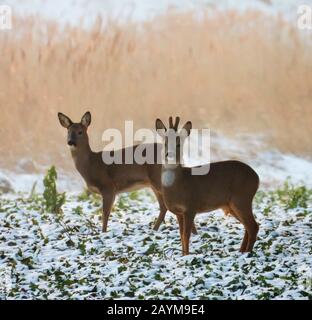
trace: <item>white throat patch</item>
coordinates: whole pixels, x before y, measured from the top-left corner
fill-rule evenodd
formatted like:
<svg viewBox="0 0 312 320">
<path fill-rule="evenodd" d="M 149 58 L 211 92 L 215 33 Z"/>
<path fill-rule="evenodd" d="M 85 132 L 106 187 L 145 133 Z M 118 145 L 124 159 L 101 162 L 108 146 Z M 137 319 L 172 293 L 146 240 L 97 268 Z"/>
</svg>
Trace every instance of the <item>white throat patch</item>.
<svg viewBox="0 0 312 320">
<path fill-rule="evenodd" d="M 162 172 L 161 178 L 161 182 L 163 186 L 168 187 L 172 186 L 175 180 L 175 172 L 172 170 L 166 170 Z"/>
</svg>

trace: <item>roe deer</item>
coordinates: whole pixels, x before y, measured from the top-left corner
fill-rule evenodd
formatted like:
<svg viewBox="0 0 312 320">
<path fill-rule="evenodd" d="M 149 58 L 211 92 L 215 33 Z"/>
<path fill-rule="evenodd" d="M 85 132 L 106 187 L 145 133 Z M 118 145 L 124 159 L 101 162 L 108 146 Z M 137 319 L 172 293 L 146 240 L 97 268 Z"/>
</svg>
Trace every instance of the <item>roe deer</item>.
<svg viewBox="0 0 312 320">
<path fill-rule="evenodd" d="M 259 186 L 259 178 L 256 172 L 246 164 L 238 161 L 224 161 L 207 164 L 207 170 L 208 174 L 204 175 L 192 175 L 192 169 L 181 166 L 181 158 L 183 147 L 185 140 L 190 134 L 192 128 L 192 124 L 189 120 L 179 133 L 178 128 L 180 119 L 177 117 L 174 125 L 171 117 L 170 117 L 168 130 L 160 119 L 156 119 L 156 129 L 159 135 L 163 138 L 165 146 L 164 151 L 165 162 L 162 167 L 162 176 L 161 178 L 162 186 L 161 190 L 166 207 L 177 216 L 179 224 L 183 255 L 189 255 L 189 244 L 191 232 L 191 228 L 196 214 L 221 208 L 226 214 L 230 214 L 243 224 L 245 229 L 245 234 L 241 245 L 240 252 L 251 252 L 257 237 L 259 228 L 254 218 L 252 210 L 252 200 Z"/>
<path fill-rule="evenodd" d="M 154 149 L 154 164 L 146 164 L 140 165 L 133 161 L 133 164 L 112 164 L 108 165 L 103 162 L 102 152 L 93 152 L 90 147 L 87 130 L 91 122 L 91 113 L 87 111 L 82 118 L 80 123 L 73 123 L 70 118 L 61 113 L 58 113 L 60 124 L 68 130 L 67 142 L 71 149 L 71 152 L 76 168 L 85 181 L 87 186 L 90 191 L 100 194 L 103 199 L 103 205 L 102 226 L 103 232 L 107 232 L 107 225 L 116 194 L 145 187 L 150 187 L 154 192 L 159 204 L 160 210 L 159 216 L 153 230 L 157 230 L 164 219 L 167 209 L 162 198 L 160 177 L 161 175 L 161 164 L 158 164 L 157 157 L 161 152 L 162 145 L 157 143 L 145 145 Z M 111 152 L 121 152 L 123 160 L 125 158 L 126 148 Z M 133 152 L 138 146 L 133 145 Z"/>
</svg>

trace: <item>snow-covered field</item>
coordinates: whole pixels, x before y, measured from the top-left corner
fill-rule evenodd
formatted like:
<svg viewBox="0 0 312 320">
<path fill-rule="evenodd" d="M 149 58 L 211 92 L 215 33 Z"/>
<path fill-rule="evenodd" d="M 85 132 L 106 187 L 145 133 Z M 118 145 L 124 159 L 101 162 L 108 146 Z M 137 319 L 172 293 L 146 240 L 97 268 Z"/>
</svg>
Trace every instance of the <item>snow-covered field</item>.
<svg viewBox="0 0 312 320">
<path fill-rule="evenodd" d="M 226 217 L 219 211 L 200 215 L 196 218 L 199 234 L 192 237 L 191 256 L 182 257 L 177 225 L 174 217 L 169 213 L 166 218 L 166 222 L 157 233 L 151 229 L 159 211 L 154 198 L 146 191 L 142 191 L 120 196 L 115 205 L 109 224 L 109 233 L 101 234 L 100 211 L 101 200 L 87 195 L 80 196 L 68 195 L 62 214 L 52 214 L 44 211 L 41 196 L 35 195 L 29 198 L 25 194 L 0 196 L 0 270 L 2 278 L 1 298 L 16 299 L 106 299 L 111 298 L 120 299 L 307 299 L 312 297 L 311 278 L 312 258 L 312 191 L 304 188 L 284 190 L 258 194 L 255 203 L 255 215 L 261 227 L 254 253 L 250 255 L 238 253 L 243 234 L 243 227 L 230 217 Z"/>
<path fill-rule="evenodd" d="M 251 164 L 259 174 L 262 183 L 254 204 L 255 216 L 260 225 L 259 237 L 252 255 L 238 253 L 243 234 L 243 227 L 232 218 L 226 216 L 220 211 L 198 215 L 196 221 L 199 233 L 192 237 L 191 256 L 182 257 L 177 224 L 173 215 L 168 212 L 165 223 L 157 233 L 151 229 L 158 214 L 158 204 L 148 190 L 122 195 L 117 200 L 109 222 L 109 233 L 101 234 L 101 200 L 83 192 L 82 184 L 78 177 L 62 174 L 58 182 L 58 189 L 66 192 L 67 198 L 61 215 L 46 212 L 42 197 L 42 174 L 13 173 L 5 172 L 16 193 L 0 194 L 0 297 L 12 299 L 101 299 L 105 298 L 148 299 L 312 299 L 312 161 L 274 151 L 268 151 L 259 140 L 246 137 L 234 140 L 216 134 L 212 138 L 212 160 L 237 158 Z M 288 177 L 296 187 L 284 185 Z M 35 192 L 30 192 L 34 182 L 38 182 Z"/>
</svg>

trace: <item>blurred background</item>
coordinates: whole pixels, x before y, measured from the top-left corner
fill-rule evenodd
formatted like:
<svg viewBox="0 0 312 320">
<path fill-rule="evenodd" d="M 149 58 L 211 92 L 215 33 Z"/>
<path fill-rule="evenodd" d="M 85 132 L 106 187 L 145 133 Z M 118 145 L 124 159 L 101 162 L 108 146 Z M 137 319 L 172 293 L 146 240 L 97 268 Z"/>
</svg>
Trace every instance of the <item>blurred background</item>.
<svg viewBox="0 0 312 320">
<path fill-rule="evenodd" d="M 11 6 L 13 15 L 12 30 L 0 30 L 0 107 L 0 169 L 3 179 L 8 179 L 19 189 L 28 189 L 33 176 L 42 174 L 46 168 L 54 164 L 66 175 L 75 171 L 66 143 L 66 132 L 57 121 L 57 112 L 61 111 L 77 121 L 87 109 L 93 113 L 93 123 L 89 131 L 92 149 L 103 150 L 102 133 L 107 128 L 124 129 L 124 120 L 134 120 L 135 128 L 153 128 L 155 117 L 166 118 L 170 115 L 179 115 L 185 120 L 192 120 L 196 128 L 210 128 L 212 132 L 212 160 L 235 158 L 244 160 L 254 165 L 267 185 L 290 176 L 312 184 L 312 30 L 301 31 L 297 27 L 298 7 L 303 1 L 291 0 L 246 0 L 242 1 L 204 0 L 113 0 L 68 1 L 36 0 L 14 1 L 7 0 L 0 3 Z M 312 1 L 304 1 L 304 4 L 312 5 Z"/>
</svg>

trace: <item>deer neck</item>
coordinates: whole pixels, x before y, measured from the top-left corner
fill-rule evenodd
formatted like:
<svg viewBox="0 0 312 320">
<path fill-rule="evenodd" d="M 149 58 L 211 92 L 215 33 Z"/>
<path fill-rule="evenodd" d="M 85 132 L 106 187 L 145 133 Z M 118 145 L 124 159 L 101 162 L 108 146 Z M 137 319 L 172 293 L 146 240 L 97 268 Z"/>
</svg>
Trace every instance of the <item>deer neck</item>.
<svg viewBox="0 0 312 320">
<path fill-rule="evenodd" d="M 88 141 L 85 141 L 87 142 L 81 144 L 77 147 L 71 147 L 71 154 L 77 169 L 80 173 L 86 169 L 87 169 L 90 164 L 91 155 L 93 154 Z"/>
<path fill-rule="evenodd" d="M 179 180 L 182 174 L 182 165 L 180 164 L 174 164 L 176 165 L 168 164 L 164 164 L 162 168 L 161 179 L 162 186 L 166 188 L 169 188 L 175 185 Z"/>
</svg>

